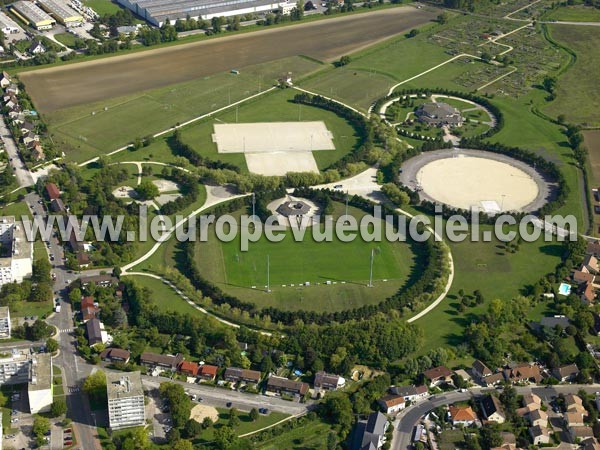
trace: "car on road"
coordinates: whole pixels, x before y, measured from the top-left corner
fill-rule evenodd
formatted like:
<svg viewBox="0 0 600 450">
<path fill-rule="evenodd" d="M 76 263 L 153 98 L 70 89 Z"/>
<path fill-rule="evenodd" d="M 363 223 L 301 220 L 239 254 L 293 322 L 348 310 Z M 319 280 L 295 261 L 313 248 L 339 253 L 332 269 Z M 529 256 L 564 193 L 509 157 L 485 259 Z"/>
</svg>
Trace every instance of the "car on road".
<svg viewBox="0 0 600 450">
<path fill-rule="evenodd" d="M 343 187 L 343 185 L 341 184 L 336 184 L 338 185 L 334 185 L 334 189 L 342 189 Z"/>
<path fill-rule="evenodd" d="M 232 406 L 232 402 L 227 402 L 226 405 L 226 407 L 230 408 Z"/>
<path fill-rule="evenodd" d="M 259 410 L 258 410 L 260 414 L 264 414 L 264 415 L 268 414 L 269 410 L 266 408 L 259 408 Z"/>
</svg>

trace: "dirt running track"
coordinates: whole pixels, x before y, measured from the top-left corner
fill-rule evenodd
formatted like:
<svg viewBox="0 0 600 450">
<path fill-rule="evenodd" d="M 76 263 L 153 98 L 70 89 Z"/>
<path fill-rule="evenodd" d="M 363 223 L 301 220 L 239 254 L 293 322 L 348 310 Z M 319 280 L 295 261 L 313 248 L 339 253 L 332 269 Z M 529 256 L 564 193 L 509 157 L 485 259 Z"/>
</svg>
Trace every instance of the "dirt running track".
<svg viewBox="0 0 600 450">
<path fill-rule="evenodd" d="M 245 66 L 297 55 L 305 55 L 322 60 L 330 61 L 420 25 L 434 18 L 437 13 L 433 10 L 417 9 L 413 7 L 395 8 L 267 30 L 209 40 L 75 64 L 21 73 L 20 77 L 39 111 L 46 112 L 165 86 Z"/>
</svg>

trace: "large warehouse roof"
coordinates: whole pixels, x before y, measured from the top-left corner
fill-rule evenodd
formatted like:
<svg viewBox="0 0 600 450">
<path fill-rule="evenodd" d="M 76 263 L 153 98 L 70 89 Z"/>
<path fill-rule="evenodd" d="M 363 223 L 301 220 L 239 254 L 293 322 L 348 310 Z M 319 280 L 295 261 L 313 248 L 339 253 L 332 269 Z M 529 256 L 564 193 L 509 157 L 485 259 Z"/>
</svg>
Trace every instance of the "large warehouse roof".
<svg viewBox="0 0 600 450">
<path fill-rule="evenodd" d="M 78 13 L 60 0 L 37 0 L 45 9 L 51 13 L 56 15 L 59 20 L 64 23 L 66 21 L 83 21 L 83 17 Z"/>
<path fill-rule="evenodd" d="M 41 9 L 32 2 L 28 1 L 21 0 L 14 3 L 12 5 L 17 11 L 25 16 L 30 22 L 34 24 L 46 23 L 55 23 L 54 19 Z"/>
<path fill-rule="evenodd" d="M 146 10 L 148 18 L 152 18 L 157 22 L 161 23 L 168 19 L 173 22 L 178 19 L 183 19 L 189 16 L 194 17 L 214 15 L 250 8 L 257 8 L 272 5 L 274 9 L 287 1 L 283 0 L 130 0 L 130 2 L 118 0 L 122 4 L 129 7 L 139 14 L 143 16 L 142 10 Z"/>
<path fill-rule="evenodd" d="M 3 12 L 0 11 L 0 29 L 5 30 L 17 30 L 17 31 L 21 29 L 19 25 L 11 18 Z"/>
</svg>

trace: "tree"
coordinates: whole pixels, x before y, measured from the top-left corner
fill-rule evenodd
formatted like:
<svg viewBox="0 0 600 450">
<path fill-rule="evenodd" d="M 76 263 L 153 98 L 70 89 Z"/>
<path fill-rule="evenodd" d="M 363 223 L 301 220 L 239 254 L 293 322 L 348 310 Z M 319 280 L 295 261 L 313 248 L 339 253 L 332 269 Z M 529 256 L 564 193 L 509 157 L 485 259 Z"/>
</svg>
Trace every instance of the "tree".
<svg viewBox="0 0 600 450">
<path fill-rule="evenodd" d="M 345 55 L 340 58 L 336 65 L 339 67 L 344 66 L 350 63 L 351 61 L 351 60 L 350 56 L 346 55 Z"/>
<path fill-rule="evenodd" d="M 53 353 L 57 351 L 59 347 L 59 346 L 58 342 L 54 339 L 52 338 L 48 338 L 46 341 L 46 348 L 49 353 Z"/>
<path fill-rule="evenodd" d="M 210 428 L 213 424 L 213 420 L 209 417 L 208 416 L 204 418 L 202 422 L 202 426 L 205 430 L 206 429 Z"/>
<path fill-rule="evenodd" d="M 250 411 L 249 415 L 252 421 L 255 422 L 259 417 L 259 413 L 257 409 L 256 408 L 252 408 Z"/>
<path fill-rule="evenodd" d="M 91 397 L 95 399 L 100 399 L 106 395 L 106 388 L 107 384 L 106 379 L 106 375 L 103 370 L 98 370 L 87 377 L 83 384 L 83 390 Z"/>
<path fill-rule="evenodd" d="M 213 33 L 221 33 L 224 20 L 224 18 L 222 17 L 213 17 L 211 20 L 212 29 Z"/>
<path fill-rule="evenodd" d="M 229 415 L 228 427 L 234 428 L 240 425 L 240 423 L 239 414 L 237 409 L 232 407 L 230 410 Z"/>
<path fill-rule="evenodd" d="M 193 419 L 189 419 L 186 423 L 184 430 L 185 432 L 186 437 L 191 439 L 195 438 L 201 433 L 203 429 L 203 425 L 201 424 L 197 421 Z M 205 417 L 209 419 L 211 418 L 207 417 Z"/>
<path fill-rule="evenodd" d="M 449 16 L 447 12 L 443 12 L 437 16 L 437 22 L 442 25 L 447 23 L 448 21 Z"/>
<path fill-rule="evenodd" d="M 416 36 L 418 35 L 420 31 L 417 29 L 412 29 L 407 35 L 407 37 L 411 38 Z"/>
<path fill-rule="evenodd" d="M 36 437 L 43 436 L 50 430 L 50 422 L 48 418 L 39 415 L 35 415 L 32 429 L 33 433 Z"/>
<path fill-rule="evenodd" d="M 489 63 L 493 58 L 493 56 L 488 52 L 484 52 L 481 54 L 481 58 L 484 62 Z"/>
<path fill-rule="evenodd" d="M 52 417 L 57 417 L 61 416 L 67 412 L 67 407 L 66 403 L 64 399 L 57 399 L 52 403 L 51 408 L 51 413 Z"/>
<path fill-rule="evenodd" d="M 138 195 L 140 200 L 150 200 L 154 198 L 159 195 L 159 191 L 157 186 L 149 180 L 147 179 L 141 182 L 135 189 Z"/>
<path fill-rule="evenodd" d="M 341 392 L 335 392 L 326 396 L 321 413 L 323 417 L 331 423 L 339 425 L 343 430 L 348 431 L 352 425 L 353 421 L 353 416 L 352 405 L 347 395 Z"/>
<path fill-rule="evenodd" d="M 172 444 L 180 440 L 181 440 L 181 436 L 179 430 L 174 427 L 169 430 L 169 431 L 166 436 L 168 442 Z"/>
<path fill-rule="evenodd" d="M 193 450 L 193 445 L 191 441 L 181 439 L 176 442 L 175 442 L 173 446 L 173 450 Z"/>
<path fill-rule="evenodd" d="M 8 398 L 1 392 L 0 393 L 0 407 L 2 407 L 6 406 L 7 402 L 8 402 Z"/>
<path fill-rule="evenodd" d="M 233 448 L 237 441 L 237 437 L 234 431 L 230 426 L 224 426 L 214 430 L 214 441 L 218 449 L 223 450 L 227 450 Z"/>
</svg>

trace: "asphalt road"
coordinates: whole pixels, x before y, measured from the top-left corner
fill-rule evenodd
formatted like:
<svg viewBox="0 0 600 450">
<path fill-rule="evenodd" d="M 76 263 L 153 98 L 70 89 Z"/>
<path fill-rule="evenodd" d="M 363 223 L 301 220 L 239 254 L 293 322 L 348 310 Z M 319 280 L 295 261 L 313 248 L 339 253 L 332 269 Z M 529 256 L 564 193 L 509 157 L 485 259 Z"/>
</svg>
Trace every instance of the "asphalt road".
<svg viewBox="0 0 600 450">
<path fill-rule="evenodd" d="M 33 185 L 34 183 L 33 177 L 25 165 L 19 154 L 17 145 L 11 133 L 6 124 L 4 115 L 0 115 L 0 135 L 10 160 L 9 162 L 12 167 L 18 183 L 20 187 L 28 187 Z"/>
<path fill-rule="evenodd" d="M 293 415 L 301 414 L 307 412 L 311 407 L 312 403 L 303 403 L 287 401 L 280 398 L 257 394 L 249 394 L 205 385 L 193 384 L 177 381 L 172 381 L 184 386 L 185 390 L 191 394 L 195 394 L 202 398 L 202 403 L 221 408 L 228 408 L 227 403 L 231 402 L 231 406 L 243 411 L 248 411 L 254 408 L 266 408 L 270 410 Z M 146 388 L 158 388 L 161 382 L 168 381 L 162 378 L 147 376 L 142 376 L 143 383 Z"/>
<path fill-rule="evenodd" d="M 411 445 L 414 428 L 424 415 L 437 407 L 449 405 L 458 402 L 467 400 L 474 396 L 480 395 L 484 392 L 495 389 L 484 388 L 475 388 L 463 393 L 455 391 L 432 396 L 417 403 L 407 408 L 400 413 L 394 423 L 394 436 L 391 445 L 391 450 L 406 450 L 412 447 Z M 542 387 L 532 386 L 516 387 L 517 392 L 521 395 L 533 392 L 539 396 L 546 402 L 550 401 L 560 393 L 567 394 L 571 393 L 575 394 L 582 389 L 589 393 L 594 393 L 600 391 L 600 385 L 560 385 L 552 387 Z"/>
<path fill-rule="evenodd" d="M 432 8 L 417 9 L 411 6 L 406 6 L 352 15 L 235 35 L 91 61 L 25 72 L 19 74 L 38 110 L 43 113 L 63 108 L 94 102 L 187 81 L 246 66 L 298 55 L 306 55 L 321 60 L 330 61 L 396 35 L 400 34 L 434 19 L 439 11 Z"/>
</svg>

